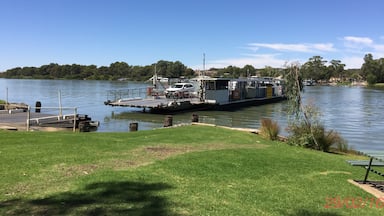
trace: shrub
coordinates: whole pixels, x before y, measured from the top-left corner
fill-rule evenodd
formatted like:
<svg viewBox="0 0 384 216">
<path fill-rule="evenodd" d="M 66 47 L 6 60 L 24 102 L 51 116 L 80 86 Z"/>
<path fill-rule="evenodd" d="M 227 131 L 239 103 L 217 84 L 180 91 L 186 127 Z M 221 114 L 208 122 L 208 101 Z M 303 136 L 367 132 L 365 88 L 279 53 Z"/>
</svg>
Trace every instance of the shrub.
<svg viewBox="0 0 384 216">
<path fill-rule="evenodd" d="M 341 137 L 339 133 L 335 131 L 331 130 L 328 134 L 327 139 L 331 140 L 332 142 L 331 147 L 335 148 L 337 151 L 342 152 L 348 152 L 352 150 L 348 145 L 347 141 Z"/>
<path fill-rule="evenodd" d="M 277 122 L 272 120 L 268 118 L 263 118 L 261 121 L 260 135 L 264 137 L 265 138 L 272 140 L 276 140 L 278 139 L 278 135 L 280 131 L 280 128 Z"/>
<path fill-rule="evenodd" d="M 311 138 L 310 128 L 305 125 L 301 123 L 300 123 L 289 125 L 288 130 L 288 131 L 290 134 L 290 136 L 288 138 L 288 144 L 292 145 L 301 146 L 309 146 L 309 143 L 311 143 L 312 136 Z"/>
<path fill-rule="evenodd" d="M 348 145 L 346 141 L 335 131 L 331 130 L 330 131 L 326 131 L 323 125 L 319 125 L 308 127 L 304 124 L 299 125 L 295 125 L 290 127 L 291 136 L 289 137 L 288 142 L 291 145 L 296 145 L 317 150 L 320 150 L 325 152 L 329 152 L 332 147 L 341 152 L 345 152 L 349 151 Z"/>
<path fill-rule="evenodd" d="M 369 85 L 375 85 L 373 84 L 377 83 L 377 78 L 374 74 L 370 73 L 366 76 L 368 77 L 366 78 Z"/>
</svg>

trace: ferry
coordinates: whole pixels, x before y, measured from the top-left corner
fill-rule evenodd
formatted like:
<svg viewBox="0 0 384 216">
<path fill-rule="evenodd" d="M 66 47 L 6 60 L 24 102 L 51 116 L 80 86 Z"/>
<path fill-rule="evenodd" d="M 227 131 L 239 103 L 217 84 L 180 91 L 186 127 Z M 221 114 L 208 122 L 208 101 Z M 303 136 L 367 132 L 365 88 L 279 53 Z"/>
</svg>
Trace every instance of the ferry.
<svg viewBox="0 0 384 216">
<path fill-rule="evenodd" d="M 230 78 L 215 78 L 207 76 L 199 76 L 192 79 L 188 82 L 183 81 L 183 83 L 177 86 L 184 86 L 189 88 L 184 90 L 183 87 L 179 89 L 174 87 L 159 89 L 159 85 L 154 82 L 152 86 L 148 86 L 143 92 L 137 89 L 128 89 L 126 94 L 112 90 L 107 94 L 114 95 L 114 99 L 109 99 L 103 103 L 106 105 L 113 106 L 133 107 L 140 108 L 145 112 L 164 114 L 170 114 L 180 112 L 198 110 L 230 110 L 247 106 L 278 102 L 286 99 L 284 91 L 284 81 L 281 79 L 277 79 L 269 77 L 251 77 L 234 79 Z M 121 95 L 137 95 L 135 96 L 123 98 Z M 136 96 L 143 93 L 144 91 L 146 96 Z"/>
</svg>

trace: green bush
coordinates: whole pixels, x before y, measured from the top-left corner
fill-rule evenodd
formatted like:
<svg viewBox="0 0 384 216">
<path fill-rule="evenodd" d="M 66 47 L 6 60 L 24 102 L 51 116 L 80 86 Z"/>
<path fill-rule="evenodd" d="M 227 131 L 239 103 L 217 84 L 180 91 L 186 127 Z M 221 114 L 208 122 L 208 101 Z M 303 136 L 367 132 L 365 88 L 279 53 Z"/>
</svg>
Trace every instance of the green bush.
<svg viewBox="0 0 384 216">
<path fill-rule="evenodd" d="M 280 128 L 277 122 L 272 120 L 268 118 L 263 118 L 261 121 L 260 135 L 264 137 L 265 138 L 272 140 L 277 140 L 280 130 Z"/>
<path fill-rule="evenodd" d="M 312 139 L 311 135 L 310 128 L 305 125 L 306 124 L 300 123 L 296 123 L 298 124 L 292 124 L 288 127 L 288 131 L 290 134 L 290 136 L 288 138 L 288 144 L 292 145 L 309 147 Z"/>
<path fill-rule="evenodd" d="M 367 75 L 367 81 L 369 85 L 375 85 L 373 84 L 377 83 L 377 77 L 373 74 L 371 73 Z"/>
<path fill-rule="evenodd" d="M 339 133 L 335 131 L 332 130 L 328 132 L 327 140 L 328 139 L 332 141 L 331 147 L 332 147 L 338 151 L 341 152 L 348 152 L 352 150 L 348 145 L 347 141 L 341 137 Z"/>
<path fill-rule="evenodd" d="M 299 125 L 295 125 L 290 127 L 290 131 L 292 134 L 287 141 L 291 145 L 303 146 L 304 147 L 322 151 L 327 152 L 331 151 L 331 147 L 334 147 L 338 151 L 345 152 L 349 151 L 348 144 L 335 130 L 326 131 L 323 125 L 318 125 L 309 127 L 305 124 L 301 124 Z"/>
</svg>

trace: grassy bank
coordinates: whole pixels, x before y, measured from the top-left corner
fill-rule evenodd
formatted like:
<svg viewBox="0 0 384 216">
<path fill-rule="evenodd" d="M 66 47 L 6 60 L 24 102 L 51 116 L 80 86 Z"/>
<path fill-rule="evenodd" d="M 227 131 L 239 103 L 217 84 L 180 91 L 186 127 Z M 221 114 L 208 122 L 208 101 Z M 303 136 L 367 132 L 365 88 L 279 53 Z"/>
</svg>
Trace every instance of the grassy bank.
<svg viewBox="0 0 384 216">
<path fill-rule="evenodd" d="M 267 141 L 254 134 L 214 127 L 200 126 L 181 127 L 129 133 L 72 133 L 16 132 L 0 131 L 0 173 L 0 215 L 199 215 L 382 215 L 383 209 L 375 206 L 355 207 L 327 205 L 333 197 L 371 199 L 371 195 L 348 183 L 346 179 L 363 179 L 365 170 L 350 166 L 344 161 L 352 156 L 325 153 L 289 146 L 283 143 Z"/>
<path fill-rule="evenodd" d="M 384 89 L 384 83 L 377 83 L 372 87 L 380 89 Z"/>
</svg>

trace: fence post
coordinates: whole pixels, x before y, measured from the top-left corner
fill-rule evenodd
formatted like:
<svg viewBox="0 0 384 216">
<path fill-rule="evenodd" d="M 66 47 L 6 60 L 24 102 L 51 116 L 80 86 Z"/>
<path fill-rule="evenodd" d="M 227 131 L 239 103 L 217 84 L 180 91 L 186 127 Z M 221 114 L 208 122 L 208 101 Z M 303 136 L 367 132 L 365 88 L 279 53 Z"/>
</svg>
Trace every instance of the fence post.
<svg viewBox="0 0 384 216">
<path fill-rule="evenodd" d="M 30 111 L 31 107 L 29 106 L 28 105 L 27 114 L 27 118 L 26 131 L 29 131 L 30 127 Z"/>
<path fill-rule="evenodd" d="M 73 128 L 73 132 L 76 132 L 76 125 L 77 113 L 77 109 L 75 106 L 74 111 L 74 118 L 73 122 L 74 122 Z"/>
</svg>

